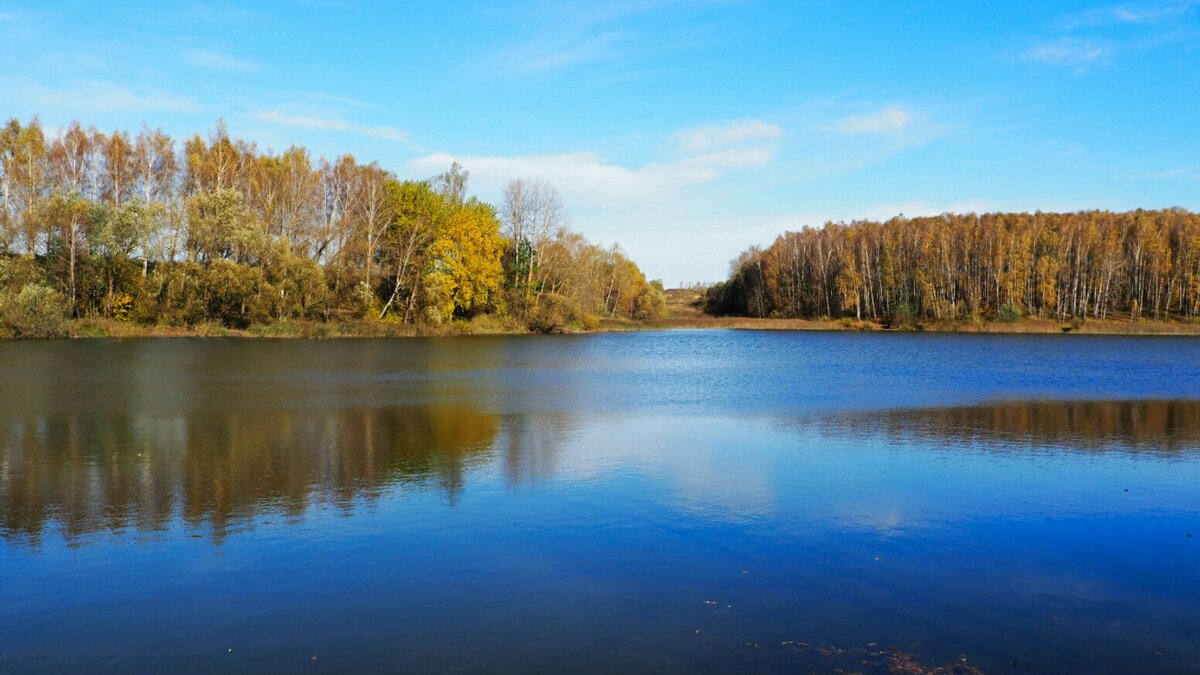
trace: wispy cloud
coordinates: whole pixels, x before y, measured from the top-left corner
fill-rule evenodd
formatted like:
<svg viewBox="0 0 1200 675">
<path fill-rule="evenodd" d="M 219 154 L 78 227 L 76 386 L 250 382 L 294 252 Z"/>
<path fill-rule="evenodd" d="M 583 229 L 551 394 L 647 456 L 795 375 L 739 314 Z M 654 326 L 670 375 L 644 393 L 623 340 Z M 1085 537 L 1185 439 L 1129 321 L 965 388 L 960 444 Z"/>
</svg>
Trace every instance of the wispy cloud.
<svg viewBox="0 0 1200 675">
<path fill-rule="evenodd" d="M 1200 0 L 1168 0 L 1166 1 L 1133 3 L 1117 5 L 1088 10 L 1069 19 L 1066 23 L 1067 27 L 1102 26 L 1122 24 L 1152 24 L 1172 21 L 1194 13 L 1200 6 Z"/>
<path fill-rule="evenodd" d="M 637 56 L 675 51 L 706 42 L 705 31 L 688 17 L 692 11 L 712 3 L 681 0 L 648 0 L 641 2 L 624 1 L 599 3 L 561 2 L 524 2 L 489 11 L 492 18 L 511 26 L 516 39 L 496 53 L 493 63 L 500 70 L 512 73 L 545 73 L 580 65 L 628 60 Z M 671 21 L 664 23 L 658 22 L 651 28 L 639 23 L 640 19 L 669 12 Z"/>
<path fill-rule="evenodd" d="M 674 136 L 676 142 L 684 152 L 701 152 L 714 148 L 743 143 L 747 141 L 764 141 L 779 138 L 783 133 L 782 128 L 775 124 L 755 119 L 745 119 L 718 125 L 705 126 L 677 132 Z"/>
<path fill-rule="evenodd" d="M 181 11 L 181 17 L 193 22 L 198 21 L 207 23 L 226 24 L 244 24 L 251 21 L 261 20 L 266 17 L 260 10 L 243 7 L 239 7 L 226 3 L 192 2 Z"/>
<path fill-rule="evenodd" d="M 1180 179 L 1196 181 L 1200 182 L 1200 170 L 1193 166 L 1180 166 L 1167 169 L 1149 170 L 1134 172 L 1126 175 L 1130 178 L 1140 180 L 1152 180 L 1156 181 L 1167 180 L 1176 180 Z"/>
<path fill-rule="evenodd" d="M 1086 74 L 1095 66 L 1130 52 L 1151 49 L 1186 39 L 1193 40 L 1197 31 L 1186 26 L 1191 17 L 1197 15 L 1200 8 L 1200 0 L 1152 0 L 1098 7 L 1065 17 L 1055 25 L 1056 35 L 1028 43 L 1018 54 L 1019 59 L 1056 67 L 1069 68 L 1077 74 Z"/>
<path fill-rule="evenodd" d="M 621 55 L 630 38 L 628 33 L 620 31 L 611 31 L 590 35 L 585 35 L 567 44 L 539 48 L 535 47 L 526 49 L 523 53 L 514 53 L 517 63 L 527 70 L 534 71 L 545 71 L 584 63 L 615 59 Z"/>
<path fill-rule="evenodd" d="M 379 111 L 383 109 L 381 106 L 357 99 L 329 94 L 314 92 L 289 92 L 310 99 L 318 100 L 352 107 L 362 109 Z"/>
<path fill-rule="evenodd" d="M 1061 67 L 1069 67 L 1080 73 L 1084 72 L 1095 63 L 1101 62 L 1111 54 L 1111 48 L 1095 40 L 1069 37 L 1064 37 L 1033 44 L 1020 55 L 1023 60 Z"/>
<path fill-rule="evenodd" d="M 873 101 L 830 99 L 818 99 L 797 110 L 781 155 L 778 180 L 788 183 L 857 172 L 954 136 L 962 137 L 970 132 L 971 125 L 963 120 L 963 110 L 934 106 L 921 101 Z"/>
<path fill-rule="evenodd" d="M 914 114 L 900 105 L 889 105 L 875 111 L 847 116 L 840 119 L 832 126 L 836 131 L 843 134 L 877 134 L 901 131 L 910 127 L 914 121 Z"/>
<path fill-rule="evenodd" d="M 253 114 L 251 118 L 261 121 L 300 128 L 339 132 L 399 142 L 407 142 L 409 138 L 407 132 L 390 125 L 366 125 L 352 122 L 338 118 L 307 116 L 291 116 L 272 111 Z"/>
<path fill-rule="evenodd" d="M 215 50 L 194 49 L 184 52 L 183 59 L 192 65 L 205 69 L 228 72 L 248 73 L 257 71 L 261 69 L 261 64 L 253 61 L 242 59 L 227 53 Z"/>
<path fill-rule="evenodd" d="M 91 81 L 67 83 L 60 87 L 51 87 L 26 77 L 0 77 L 0 88 L 14 99 L 24 101 L 43 111 L 61 111 L 73 116 L 93 112 L 195 112 L 201 108 L 192 98 L 173 94 L 145 86 L 132 86 L 102 81 Z"/>
</svg>

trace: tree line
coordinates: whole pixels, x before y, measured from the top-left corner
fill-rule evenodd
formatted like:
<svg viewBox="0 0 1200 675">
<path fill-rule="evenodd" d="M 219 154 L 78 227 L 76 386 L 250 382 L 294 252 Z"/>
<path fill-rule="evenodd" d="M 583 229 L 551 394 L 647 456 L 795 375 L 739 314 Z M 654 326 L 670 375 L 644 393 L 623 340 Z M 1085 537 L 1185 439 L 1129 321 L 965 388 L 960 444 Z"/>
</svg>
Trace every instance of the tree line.
<svg viewBox="0 0 1200 675">
<path fill-rule="evenodd" d="M 571 229 L 559 193 L 544 180 L 511 180 L 498 207 L 467 196 L 468 172 L 457 165 L 427 181 L 402 180 L 376 163 L 361 163 L 350 155 L 317 160 L 302 146 L 275 153 L 231 137 L 221 121 L 206 139 L 197 134 L 180 143 L 160 130 L 145 127 L 135 136 L 123 131 L 104 133 L 76 122 L 50 136 L 36 118 L 24 124 L 13 118 L 0 131 L 0 330 L 30 335 L 61 333 L 63 318 L 102 318 L 179 327 L 215 321 L 236 328 L 287 320 L 336 321 L 388 321 L 437 325 L 482 314 L 508 318 L 546 332 L 594 326 L 599 316 L 646 320 L 663 311 L 662 284 L 649 281 L 620 248 L 595 245 Z"/>
<path fill-rule="evenodd" d="M 1089 319 L 1193 320 L 1200 312 L 1200 215 L 1179 208 L 1122 212 L 945 214 L 941 216 L 837 223 L 785 233 L 767 247 L 751 247 L 732 262 L 730 279 L 707 290 L 706 309 L 715 314 L 800 318 L 831 317 L 897 323 L 935 321 L 1017 321 L 1026 316 L 1077 322 Z"/>
</svg>

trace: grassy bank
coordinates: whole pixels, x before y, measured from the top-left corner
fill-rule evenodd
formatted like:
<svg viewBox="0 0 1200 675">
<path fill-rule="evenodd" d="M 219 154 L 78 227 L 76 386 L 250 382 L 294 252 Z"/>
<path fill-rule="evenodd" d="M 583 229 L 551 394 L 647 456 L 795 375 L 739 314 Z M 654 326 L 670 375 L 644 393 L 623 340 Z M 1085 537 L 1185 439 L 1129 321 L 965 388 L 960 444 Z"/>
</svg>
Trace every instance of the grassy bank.
<svg viewBox="0 0 1200 675">
<path fill-rule="evenodd" d="M 1200 323 L 1193 323 L 1119 319 L 1110 318 L 1102 321 L 1090 319 L 1078 324 L 1065 323 L 1049 319 L 1028 318 L 1015 322 L 930 322 L 901 326 L 887 326 L 875 321 L 856 321 L 850 318 L 836 319 L 800 319 L 711 316 L 701 310 L 702 292 L 683 289 L 671 289 L 666 292 L 668 314 L 665 318 L 638 326 L 664 329 L 677 328 L 711 328 L 765 330 L 918 331 L 956 333 L 1031 334 L 1169 335 L 1200 335 Z"/>
<path fill-rule="evenodd" d="M 1133 321 L 1126 319 L 1090 320 L 1074 325 L 1052 320 L 1031 318 L 1011 323 L 987 322 L 933 322 L 899 327 L 883 325 L 873 321 L 855 321 L 851 319 L 789 319 L 718 316 L 706 315 L 700 308 L 700 292 L 681 289 L 667 290 L 666 315 L 660 319 L 644 321 L 604 317 L 593 330 L 569 330 L 564 332 L 619 332 L 678 329 L 719 329 L 813 331 L 912 331 L 955 333 L 1136 335 L 1200 335 L 1200 323 Z M 72 320 L 67 323 L 67 334 L 74 338 L 197 337 L 285 338 L 315 339 L 531 334 L 530 329 L 516 319 L 482 315 L 469 320 L 455 320 L 439 325 L 410 324 L 364 320 L 327 322 L 294 320 L 254 326 L 244 329 L 230 328 L 214 322 L 185 327 L 150 325 L 95 318 Z"/>
<path fill-rule="evenodd" d="M 214 322 L 181 327 L 150 325 L 103 319 L 81 319 L 68 322 L 67 335 L 73 338 L 213 337 L 258 338 L 275 339 L 299 338 L 306 339 L 409 337 L 522 334 L 530 331 L 518 322 L 492 317 L 480 317 L 472 320 L 458 320 L 439 325 L 407 324 L 395 322 L 361 321 L 327 322 L 294 320 L 252 326 L 244 329 L 230 328 Z"/>
</svg>

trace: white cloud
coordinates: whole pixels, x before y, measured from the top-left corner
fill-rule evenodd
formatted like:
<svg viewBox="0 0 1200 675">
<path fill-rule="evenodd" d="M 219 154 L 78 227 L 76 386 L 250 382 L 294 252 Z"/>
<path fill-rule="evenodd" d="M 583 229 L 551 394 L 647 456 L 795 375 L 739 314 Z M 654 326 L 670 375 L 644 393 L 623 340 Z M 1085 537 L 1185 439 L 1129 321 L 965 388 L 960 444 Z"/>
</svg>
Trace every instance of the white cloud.
<svg viewBox="0 0 1200 675">
<path fill-rule="evenodd" d="M 858 212 L 793 214 L 798 217 L 781 219 L 771 204 L 753 204 L 742 212 L 729 208 L 720 195 L 745 190 L 748 183 L 761 186 L 763 180 L 780 191 L 804 190 L 804 183 L 815 177 L 854 171 L 947 133 L 948 126 L 934 124 L 923 110 L 897 103 L 820 111 L 825 123 L 801 122 L 786 135 L 805 149 L 805 156 L 772 172 L 738 173 L 774 164 L 786 132 L 780 126 L 760 119 L 745 118 L 685 128 L 663 136 L 663 157 L 641 163 L 621 163 L 599 152 L 532 153 L 515 155 L 431 153 L 409 161 L 406 174 L 418 177 L 435 175 L 457 162 L 470 172 L 473 193 L 491 199 L 498 197 L 507 181 L 514 178 L 544 178 L 558 187 L 576 218 L 580 230 L 596 241 L 618 241 L 648 274 L 674 284 L 684 281 L 713 281 L 724 277 L 728 260 L 750 244 L 768 244 L 786 230 L 809 225 L 819 226 L 830 219 L 879 218 L 984 209 L 982 202 L 884 204 Z"/>
<path fill-rule="evenodd" d="M 132 87 L 111 82 L 93 81 L 70 83 L 58 88 L 50 87 L 25 77 L 0 77 L 0 86 L 12 99 L 24 101 L 43 111 L 63 111 L 72 116 L 84 113 L 105 112 L 193 112 L 201 107 L 192 98 L 172 94 L 148 87 Z"/>
<path fill-rule="evenodd" d="M 1109 57 L 1111 48 L 1092 40 L 1073 38 L 1060 38 L 1033 45 L 1021 55 L 1022 59 L 1054 66 L 1070 67 L 1081 73 L 1094 63 Z"/>
<path fill-rule="evenodd" d="M 953 135 L 960 134 L 967 127 L 963 123 L 946 118 L 941 110 L 903 102 L 847 101 L 816 101 L 801 113 L 802 118 L 789 133 L 789 147 L 793 149 L 803 148 L 803 154 L 797 153 L 785 158 L 781 170 L 786 171 L 791 182 L 856 172 Z"/>
<path fill-rule="evenodd" d="M 663 190 L 682 177 L 668 170 L 662 165 L 650 165 L 633 169 L 605 162 L 598 155 L 588 152 L 507 156 L 475 156 L 457 155 L 443 152 L 431 154 L 409 161 L 410 170 L 419 175 L 431 175 L 443 171 L 456 161 L 469 171 L 473 181 L 489 192 L 497 192 L 506 181 L 515 178 L 543 178 L 551 181 L 573 202 L 600 204 L 616 200 L 643 199 Z"/>
<path fill-rule="evenodd" d="M 272 123 L 301 128 L 341 132 L 399 142 L 408 142 L 408 133 L 390 125 L 364 125 L 337 118 L 333 118 L 309 116 L 291 116 L 271 111 L 250 115 L 254 119 Z"/>
<path fill-rule="evenodd" d="M 715 178 L 727 170 L 764 166 L 770 162 L 773 152 L 764 148 L 745 148 L 741 149 L 727 149 L 703 154 L 687 158 L 671 164 L 663 165 L 650 165 L 656 167 L 674 167 L 684 173 L 691 182 L 706 182 Z"/>
<path fill-rule="evenodd" d="M 497 192 L 509 180 L 515 178 L 543 178 L 555 184 L 569 200 L 587 206 L 602 206 L 620 202 L 649 200 L 672 194 L 684 186 L 711 182 L 729 171 L 763 166 L 771 161 L 773 151 L 765 148 L 747 147 L 731 147 L 693 155 L 672 161 L 646 164 L 631 168 L 608 162 L 596 153 L 584 152 L 506 156 L 469 156 L 441 152 L 431 154 L 409 161 L 409 170 L 416 175 L 430 175 L 443 171 L 456 161 L 469 171 L 473 180 L 484 192 Z"/>
<path fill-rule="evenodd" d="M 914 120 L 913 114 L 901 106 L 895 105 L 890 105 L 873 112 L 847 116 L 837 121 L 832 128 L 843 134 L 875 134 L 902 131 L 910 126 Z"/>
<path fill-rule="evenodd" d="M 441 152 L 432 153 L 409 161 L 409 170 L 416 175 L 432 175 L 457 162 L 469 171 L 477 190 L 483 194 L 499 192 L 507 181 L 516 178 L 541 178 L 552 182 L 570 201 L 583 206 L 611 206 L 615 203 L 647 202 L 671 195 L 686 186 L 708 183 L 731 171 L 764 166 L 771 161 L 775 150 L 764 143 L 781 135 L 783 130 L 776 125 L 757 120 L 744 119 L 683 130 L 668 136 L 680 153 L 677 158 L 630 167 L 608 161 L 592 151 L 504 156 L 472 156 Z"/>
<path fill-rule="evenodd" d="M 246 73 L 255 72 L 261 69 L 261 65 L 255 62 L 242 59 L 220 51 L 195 49 L 187 51 L 183 54 L 184 60 L 193 65 L 211 70 Z"/>
<path fill-rule="evenodd" d="M 673 137 L 684 152 L 701 152 L 714 148 L 738 144 L 750 141 L 762 141 L 775 139 L 783 135 L 783 131 L 778 125 L 755 119 L 733 121 L 725 124 L 700 127 L 678 132 Z"/>
</svg>

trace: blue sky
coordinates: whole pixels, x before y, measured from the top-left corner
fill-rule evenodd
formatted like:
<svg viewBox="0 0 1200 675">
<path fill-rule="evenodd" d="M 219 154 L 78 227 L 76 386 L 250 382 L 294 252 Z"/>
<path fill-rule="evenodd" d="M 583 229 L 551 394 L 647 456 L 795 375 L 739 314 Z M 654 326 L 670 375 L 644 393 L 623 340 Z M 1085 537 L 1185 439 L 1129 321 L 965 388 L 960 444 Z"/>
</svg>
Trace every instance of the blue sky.
<svg viewBox="0 0 1200 675">
<path fill-rule="evenodd" d="M 495 202 L 509 177 L 543 177 L 562 190 L 574 226 L 594 241 L 619 242 L 649 275 L 670 284 L 723 279 L 730 259 L 751 243 L 766 244 L 783 231 L 833 220 L 960 211 L 1200 206 L 1200 0 L 1151 0 L 1135 2 L 865 2 L 827 1 L 372 3 L 314 0 L 284 3 L 30 2 L 0 1 L 0 116 L 39 117 L 52 129 L 77 119 L 107 130 L 159 126 L 179 137 L 209 130 L 222 117 L 234 135 L 279 151 L 298 143 L 325 157 L 348 152 L 407 177 L 426 178 L 458 160 L 472 173 L 472 193 Z"/>
</svg>

